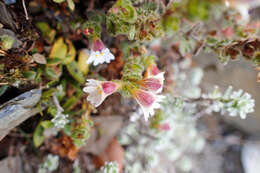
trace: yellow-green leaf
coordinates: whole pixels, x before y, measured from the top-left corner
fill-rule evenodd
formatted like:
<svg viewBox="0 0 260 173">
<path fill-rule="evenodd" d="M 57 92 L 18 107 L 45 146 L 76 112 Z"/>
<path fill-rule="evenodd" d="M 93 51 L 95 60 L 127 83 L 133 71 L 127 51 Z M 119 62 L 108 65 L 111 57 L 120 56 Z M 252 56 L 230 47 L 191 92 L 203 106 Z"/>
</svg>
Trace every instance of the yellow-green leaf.
<svg viewBox="0 0 260 173">
<path fill-rule="evenodd" d="M 76 50 L 74 46 L 70 40 L 66 39 L 67 46 L 68 50 L 66 51 L 68 51 L 65 58 L 63 62 L 64 64 L 68 64 L 72 62 L 75 58 L 76 54 Z"/>
<path fill-rule="evenodd" d="M 85 80 L 83 73 L 79 70 L 79 68 L 78 64 L 74 61 L 70 62 L 72 63 L 66 65 L 67 69 L 72 77 L 81 84 L 83 84 Z"/>
<path fill-rule="evenodd" d="M 42 33 L 44 38 L 46 38 L 46 40 L 50 43 L 52 43 L 55 37 L 56 33 L 56 31 L 50 27 L 48 23 L 44 22 L 40 22 L 36 23 L 36 26 L 40 29 Z"/>
<path fill-rule="evenodd" d="M 44 141 L 44 137 L 43 135 L 44 129 L 41 125 L 40 123 L 39 123 L 34 132 L 33 137 L 33 142 L 35 146 L 35 147 L 39 147 L 43 142 Z"/>
<path fill-rule="evenodd" d="M 51 49 L 49 56 L 49 58 L 55 58 L 64 59 L 66 57 L 68 48 L 64 41 L 65 40 L 61 37 L 57 39 L 54 43 Z"/>
<path fill-rule="evenodd" d="M 89 68 L 89 64 L 86 63 L 86 62 L 89 57 L 89 53 L 87 49 L 84 49 L 79 52 L 78 60 L 78 64 L 79 68 L 84 75 L 87 75 Z"/>
</svg>

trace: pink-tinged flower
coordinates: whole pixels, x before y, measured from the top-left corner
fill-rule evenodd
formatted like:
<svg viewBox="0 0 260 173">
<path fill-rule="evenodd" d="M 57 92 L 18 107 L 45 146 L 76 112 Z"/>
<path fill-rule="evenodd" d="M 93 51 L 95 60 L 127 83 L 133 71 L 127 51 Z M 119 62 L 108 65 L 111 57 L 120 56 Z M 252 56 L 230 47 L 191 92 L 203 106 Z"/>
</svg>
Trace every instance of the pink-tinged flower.
<svg viewBox="0 0 260 173">
<path fill-rule="evenodd" d="M 89 94 L 87 98 L 87 100 L 91 102 L 95 107 L 97 107 L 104 101 L 106 97 L 112 94 L 117 91 L 117 90 L 119 86 L 117 83 L 110 81 L 100 81 L 92 79 L 88 79 L 90 80 L 87 80 L 86 87 L 83 88 L 83 91 Z"/>
<path fill-rule="evenodd" d="M 115 59 L 114 55 L 112 54 L 108 48 L 106 48 L 102 41 L 99 39 L 95 39 L 97 40 L 94 40 L 90 54 L 90 55 L 86 63 L 89 64 L 93 63 L 95 66 L 99 64 L 103 64 L 104 62 L 109 63 L 110 63 L 110 61 Z"/>
<path fill-rule="evenodd" d="M 234 31 L 232 27 L 228 27 L 226 28 L 221 30 L 221 33 L 226 37 L 230 39 L 230 37 L 231 39 L 234 34 Z"/>
<path fill-rule="evenodd" d="M 151 114 L 151 116 L 154 115 L 154 109 L 159 108 L 160 108 L 160 106 L 159 102 L 161 102 L 164 98 L 165 97 L 161 95 L 157 95 L 151 92 L 140 89 L 133 89 L 131 92 L 133 96 L 141 107 L 144 114 L 144 117 L 146 121 L 149 117 Z"/>
<path fill-rule="evenodd" d="M 171 130 L 170 124 L 168 123 L 162 123 L 164 124 L 160 124 L 159 127 L 160 130 L 167 131 Z"/>
<path fill-rule="evenodd" d="M 151 76 L 155 76 L 161 72 L 159 70 L 155 63 L 153 63 L 149 65 L 146 71 L 145 77 L 146 76 L 147 77 Z"/>
<path fill-rule="evenodd" d="M 161 72 L 157 74 L 158 75 L 148 77 L 143 79 L 138 82 L 143 88 L 144 86 L 144 88 L 156 93 L 160 93 L 161 92 L 163 88 L 164 78 L 164 72 Z"/>
</svg>

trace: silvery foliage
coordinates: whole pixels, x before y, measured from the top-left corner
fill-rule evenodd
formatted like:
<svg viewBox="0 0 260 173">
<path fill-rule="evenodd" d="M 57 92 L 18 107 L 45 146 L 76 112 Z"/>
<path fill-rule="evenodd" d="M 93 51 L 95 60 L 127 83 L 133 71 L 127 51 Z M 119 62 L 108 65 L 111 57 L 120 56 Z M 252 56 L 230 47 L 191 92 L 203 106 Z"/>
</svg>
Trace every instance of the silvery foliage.
<svg viewBox="0 0 260 173">
<path fill-rule="evenodd" d="M 56 113 L 55 117 L 52 118 L 51 122 L 55 124 L 54 125 L 57 129 L 61 129 L 65 127 L 65 125 L 70 121 L 66 118 L 68 118 L 68 115 L 67 114 L 63 114 L 63 112 L 59 111 L 57 111 L 57 115 Z"/>
<path fill-rule="evenodd" d="M 45 157 L 45 161 L 40 165 L 40 168 L 39 168 L 37 173 L 50 173 L 54 171 L 58 168 L 59 164 L 59 157 L 56 155 L 48 154 L 46 158 Z"/>
<path fill-rule="evenodd" d="M 141 119 L 138 110 L 131 118 L 131 123 L 123 129 L 118 139 L 121 144 L 127 146 L 125 153 L 125 173 L 136 173 L 145 172 L 149 173 L 162 172 L 160 173 L 175 172 L 172 170 L 180 170 L 186 172 L 190 171 L 192 168 L 192 155 L 201 152 L 205 143 L 204 139 L 198 132 L 196 128 L 196 119 L 191 116 L 197 112 L 195 104 L 183 102 L 182 99 L 168 95 L 165 101 L 162 105 L 163 123 L 169 123 L 170 129 L 165 131 L 161 130 L 156 130 L 149 127 L 149 124 Z M 195 68 L 190 71 L 184 72 L 180 70 L 176 72 L 179 77 L 174 79 L 175 84 L 174 93 L 178 93 L 178 97 L 186 97 L 195 98 L 200 97 L 201 90 L 198 86 L 203 75 L 203 71 L 199 68 Z M 174 68 L 178 68 L 177 64 Z"/>
<path fill-rule="evenodd" d="M 53 117 L 51 121 L 57 129 L 61 129 L 65 127 L 65 125 L 69 122 L 68 117 L 68 115 L 67 114 L 63 114 L 63 110 L 64 111 L 62 107 L 61 107 L 57 98 L 56 95 L 53 95 L 53 100 L 56 107 L 57 111 L 56 115 Z"/>
<path fill-rule="evenodd" d="M 189 59 L 185 60 L 182 64 L 179 65 L 177 64 L 173 64 L 172 69 L 173 67 L 173 73 L 172 77 L 174 82 L 174 95 L 175 95 L 186 98 L 191 98 L 191 99 L 195 98 L 199 98 L 201 95 L 201 89 L 199 85 L 202 79 L 203 75 L 203 71 L 202 69 L 198 67 L 190 69 L 191 70 L 186 70 L 187 66 L 191 63 Z"/>
<path fill-rule="evenodd" d="M 100 173 L 119 173 L 119 170 L 117 162 L 105 162 L 105 164 L 102 168 L 101 166 L 101 170 Z"/>
<path fill-rule="evenodd" d="M 79 161 L 80 160 L 76 159 L 73 164 L 73 173 L 81 173 L 81 169 L 80 166 Z"/>
<path fill-rule="evenodd" d="M 238 115 L 243 119 L 245 119 L 248 113 L 250 113 L 254 112 L 255 101 L 252 99 L 250 94 L 246 92 L 243 93 L 243 90 L 233 91 L 233 89 L 230 85 L 227 90 L 223 93 L 221 93 L 218 87 L 215 87 L 214 91 L 213 92 L 208 94 L 204 94 L 202 97 L 205 99 L 209 99 L 213 102 L 209 105 L 208 112 L 214 111 L 215 112 L 220 112 L 222 115 L 227 114 L 231 116 L 238 116 Z"/>
</svg>

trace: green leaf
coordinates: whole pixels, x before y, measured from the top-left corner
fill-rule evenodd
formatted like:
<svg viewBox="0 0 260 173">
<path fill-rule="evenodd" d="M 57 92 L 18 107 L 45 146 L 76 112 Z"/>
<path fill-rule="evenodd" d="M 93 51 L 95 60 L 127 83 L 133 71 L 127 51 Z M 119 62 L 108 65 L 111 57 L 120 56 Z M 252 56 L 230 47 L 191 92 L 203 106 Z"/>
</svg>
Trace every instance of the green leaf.
<svg viewBox="0 0 260 173">
<path fill-rule="evenodd" d="M 33 142 L 35 146 L 35 147 L 39 147 L 43 142 L 44 141 L 44 137 L 43 135 L 44 129 L 41 125 L 40 123 L 39 123 L 34 132 L 33 137 Z"/>
<path fill-rule="evenodd" d="M 78 64 L 74 61 L 70 62 L 72 63 L 66 65 L 67 69 L 72 77 L 81 84 L 82 84 L 86 81 L 85 80 L 83 73 L 79 70 L 79 68 Z"/>
<path fill-rule="evenodd" d="M 6 35 L 1 35 L 0 38 L 0 45 L 2 49 L 6 50 L 11 49 L 14 42 L 14 38 L 10 36 L 5 34 Z"/>
<path fill-rule="evenodd" d="M 67 110 L 72 109 L 77 102 L 78 100 L 78 98 L 74 96 L 72 97 L 66 101 L 64 105 L 63 106 L 64 109 Z"/>
<path fill-rule="evenodd" d="M 89 64 L 86 63 L 87 59 L 88 61 L 89 56 L 89 52 L 86 50 L 80 50 L 78 57 L 78 64 L 79 68 L 84 75 L 87 75 L 89 68 Z"/>
<path fill-rule="evenodd" d="M 0 96 L 1 96 L 5 93 L 8 88 L 8 85 L 3 85 L 5 86 L 1 86 L 0 89 Z"/>
<path fill-rule="evenodd" d="M 130 40 L 134 40 L 136 32 L 135 25 L 130 25 L 129 27 L 128 36 L 129 41 Z"/>
<path fill-rule="evenodd" d="M 188 3 L 188 13 L 190 14 L 191 18 L 195 19 L 199 19 L 204 20 L 208 19 L 209 13 L 209 3 L 208 1 L 200 0 L 189 0 Z"/>
<path fill-rule="evenodd" d="M 42 127 L 46 129 L 46 128 L 50 128 L 54 126 L 54 124 L 49 120 L 44 120 L 46 121 L 41 121 L 41 123 L 40 123 Z"/>
<path fill-rule="evenodd" d="M 57 65 L 61 63 L 62 63 L 62 59 L 58 58 L 50 58 L 52 59 L 48 59 L 47 62 L 48 65 Z"/>
<path fill-rule="evenodd" d="M 70 40 L 68 39 L 65 40 L 65 41 L 67 44 L 68 51 L 65 57 L 64 57 L 65 59 L 63 61 L 64 64 L 68 64 L 72 62 L 75 58 L 76 54 L 76 50 L 74 46 Z"/>
<path fill-rule="evenodd" d="M 166 16 L 165 18 L 164 16 L 163 22 L 163 26 L 165 31 L 168 32 L 174 31 L 178 31 L 179 27 L 179 17 L 173 16 Z"/>
<path fill-rule="evenodd" d="M 47 110 L 47 113 L 51 114 L 53 117 L 57 114 L 57 110 L 55 106 L 54 105 L 50 105 Z"/>
<path fill-rule="evenodd" d="M 49 41 L 49 43 L 52 43 L 55 37 L 56 33 L 56 31 L 50 27 L 48 23 L 46 22 L 40 22 L 36 23 L 37 28 L 38 28 L 40 29 L 42 33 L 44 38 L 46 38 L 47 41 Z"/>
<path fill-rule="evenodd" d="M 24 71 L 26 72 L 22 72 L 23 76 L 28 79 L 31 80 L 35 79 L 36 75 L 36 72 L 32 71 Z"/>
<path fill-rule="evenodd" d="M 45 72 L 46 76 L 49 78 L 55 78 L 53 79 L 58 78 L 59 75 L 50 67 L 46 67 Z"/>
<path fill-rule="evenodd" d="M 214 45 L 218 43 L 218 40 L 213 37 L 208 37 L 207 39 L 207 43 L 211 45 Z"/>
<path fill-rule="evenodd" d="M 54 43 L 51 49 L 49 56 L 49 58 L 55 58 L 64 59 L 66 57 L 68 48 L 64 41 L 65 40 L 61 37 L 59 37 Z"/>
<path fill-rule="evenodd" d="M 48 89 L 48 90 L 43 92 L 42 94 L 42 98 L 45 99 L 47 99 L 52 96 L 52 94 L 57 90 L 55 88 L 52 88 Z"/>
</svg>

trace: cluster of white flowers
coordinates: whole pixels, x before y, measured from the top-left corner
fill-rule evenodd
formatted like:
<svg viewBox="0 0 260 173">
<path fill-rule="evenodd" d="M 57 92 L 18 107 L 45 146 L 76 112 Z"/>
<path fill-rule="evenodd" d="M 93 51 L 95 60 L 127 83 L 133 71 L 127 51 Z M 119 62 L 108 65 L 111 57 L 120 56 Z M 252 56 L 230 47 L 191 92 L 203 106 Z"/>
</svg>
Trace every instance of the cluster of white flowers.
<svg viewBox="0 0 260 173">
<path fill-rule="evenodd" d="M 48 154 L 46 158 L 45 157 L 45 161 L 41 164 L 39 169 L 38 169 L 37 173 L 48 173 L 54 171 L 58 168 L 59 164 L 59 157 L 56 155 Z"/>
<path fill-rule="evenodd" d="M 56 107 L 57 111 L 56 115 L 53 117 L 51 121 L 57 129 L 61 129 L 65 127 L 65 125 L 70 121 L 66 118 L 68 118 L 68 115 L 67 114 L 63 114 L 64 109 L 63 111 L 63 109 L 60 105 L 56 96 L 57 95 L 53 95 L 53 100 Z"/>
<path fill-rule="evenodd" d="M 105 162 L 105 164 L 102 168 L 101 166 L 101 173 L 119 173 L 119 170 L 117 162 Z"/>
<path fill-rule="evenodd" d="M 229 88 L 225 91 L 224 95 L 220 92 L 218 87 L 215 87 L 214 91 L 212 93 L 206 94 L 203 95 L 203 98 L 207 99 L 211 99 L 213 103 L 209 106 L 209 111 L 220 112 L 223 116 L 224 114 L 228 114 L 231 116 L 235 116 L 240 115 L 241 119 L 245 119 L 248 113 L 250 113 L 254 112 L 255 101 L 251 97 L 251 95 L 247 93 L 243 93 L 243 90 L 233 91 L 232 87 L 230 85 Z"/>
</svg>

